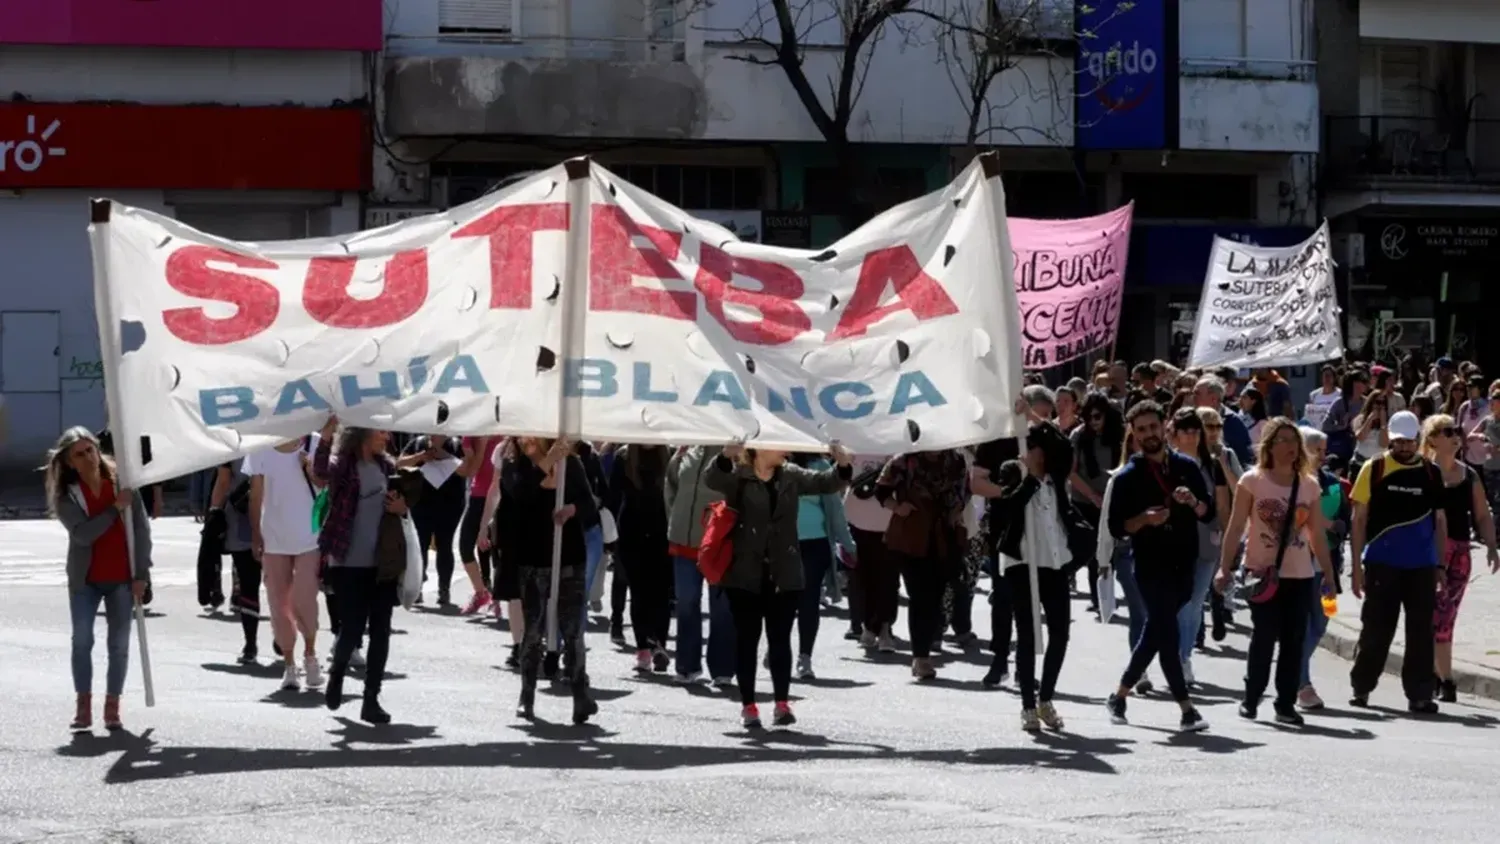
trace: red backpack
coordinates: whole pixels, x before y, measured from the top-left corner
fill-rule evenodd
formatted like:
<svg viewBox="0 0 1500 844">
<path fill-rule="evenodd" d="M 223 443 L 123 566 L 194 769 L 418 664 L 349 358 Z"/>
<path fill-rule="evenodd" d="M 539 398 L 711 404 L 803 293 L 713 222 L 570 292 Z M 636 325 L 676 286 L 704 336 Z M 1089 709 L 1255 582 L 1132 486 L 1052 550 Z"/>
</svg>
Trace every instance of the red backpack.
<svg viewBox="0 0 1500 844">
<path fill-rule="evenodd" d="M 715 586 L 719 585 L 732 564 L 734 553 L 733 535 L 738 523 L 738 511 L 729 506 L 726 499 L 710 504 L 703 513 L 702 522 L 704 529 L 698 548 L 696 566 L 708 584 Z M 742 480 L 738 486 L 737 500 L 742 501 L 744 484 Z"/>
</svg>

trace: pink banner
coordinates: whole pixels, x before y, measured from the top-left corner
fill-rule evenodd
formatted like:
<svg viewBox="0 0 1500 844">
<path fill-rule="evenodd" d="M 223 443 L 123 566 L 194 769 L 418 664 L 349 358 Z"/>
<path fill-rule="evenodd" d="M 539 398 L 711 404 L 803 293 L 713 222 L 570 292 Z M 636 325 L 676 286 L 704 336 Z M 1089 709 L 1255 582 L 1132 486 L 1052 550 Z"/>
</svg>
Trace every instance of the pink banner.
<svg viewBox="0 0 1500 844">
<path fill-rule="evenodd" d="M 107 46 L 243 48 L 379 51 L 382 46 L 382 0 L 139 0 L 0 0 L 0 44 Z"/>
<path fill-rule="evenodd" d="M 1045 369 L 1108 347 L 1116 340 L 1134 203 L 1102 215 L 1074 220 L 1009 219 L 1009 231 L 1014 260 L 1014 275 L 1023 326 L 1023 366 L 1030 370 Z"/>
</svg>

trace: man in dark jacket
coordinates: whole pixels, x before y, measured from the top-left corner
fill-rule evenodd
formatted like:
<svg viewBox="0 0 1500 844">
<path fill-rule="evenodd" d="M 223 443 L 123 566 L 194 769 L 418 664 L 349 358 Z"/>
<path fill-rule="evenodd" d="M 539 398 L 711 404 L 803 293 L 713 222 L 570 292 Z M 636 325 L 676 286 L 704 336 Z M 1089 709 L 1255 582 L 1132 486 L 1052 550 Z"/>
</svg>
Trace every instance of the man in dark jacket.
<svg viewBox="0 0 1500 844">
<path fill-rule="evenodd" d="M 1146 626 L 1116 690 L 1106 703 L 1115 724 L 1126 724 L 1126 700 L 1132 687 L 1140 680 L 1152 659 L 1158 657 L 1170 691 L 1182 710 L 1180 729 L 1199 732 L 1208 726 L 1191 703 L 1179 654 L 1178 613 L 1191 596 L 1198 551 L 1198 522 L 1211 523 L 1216 517 L 1215 505 L 1197 462 L 1166 447 L 1163 409 L 1155 402 L 1145 401 L 1134 405 L 1125 418 L 1139 452 L 1114 477 L 1107 522 L 1112 535 L 1119 540 L 1129 539 L 1136 561 L 1136 581 L 1147 608 Z"/>
</svg>

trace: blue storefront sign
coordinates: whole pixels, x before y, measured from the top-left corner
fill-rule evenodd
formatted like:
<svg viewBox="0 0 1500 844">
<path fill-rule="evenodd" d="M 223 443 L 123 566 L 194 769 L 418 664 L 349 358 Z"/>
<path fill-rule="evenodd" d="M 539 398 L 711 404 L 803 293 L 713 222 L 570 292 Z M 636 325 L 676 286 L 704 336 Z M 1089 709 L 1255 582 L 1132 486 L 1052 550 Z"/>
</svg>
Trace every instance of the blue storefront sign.
<svg viewBox="0 0 1500 844">
<path fill-rule="evenodd" d="M 1169 119 L 1175 122 L 1178 71 L 1173 27 L 1168 27 L 1171 0 L 1079 0 L 1075 6 L 1075 21 L 1079 34 L 1075 73 L 1075 145 L 1082 150 L 1154 150 L 1170 148 L 1176 132 L 1169 132 Z"/>
<path fill-rule="evenodd" d="M 1126 277 L 1128 286 L 1175 287 L 1200 288 L 1203 284 L 1214 237 L 1218 236 L 1248 244 L 1267 247 L 1291 246 L 1302 242 L 1312 236 L 1314 229 L 1306 227 L 1204 226 L 1143 225 L 1133 228 Z"/>
</svg>

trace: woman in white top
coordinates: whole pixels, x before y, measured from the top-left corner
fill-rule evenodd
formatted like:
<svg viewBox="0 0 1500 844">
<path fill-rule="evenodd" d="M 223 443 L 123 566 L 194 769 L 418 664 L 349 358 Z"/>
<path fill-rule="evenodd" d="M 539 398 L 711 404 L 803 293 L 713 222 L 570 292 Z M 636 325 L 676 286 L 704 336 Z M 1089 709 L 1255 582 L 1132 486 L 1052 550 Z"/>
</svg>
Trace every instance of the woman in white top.
<svg viewBox="0 0 1500 844">
<path fill-rule="evenodd" d="M 1053 422 L 1033 423 L 1026 439 L 1027 449 L 1021 460 L 1010 460 L 1001 467 L 999 483 L 1003 492 L 997 504 L 1003 525 L 998 541 L 998 562 L 1007 585 L 1016 626 L 1016 677 L 1023 701 L 1022 727 L 1031 732 L 1041 728 L 1062 729 L 1063 723 L 1051 701 L 1067 651 L 1070 622 L 1069 576 L 1063 570 L 1076 556 L 1070 551 L 1068 526 L 1077 522 L 1066 483 L 1073 466 L 1071 443 Z M 1031 571 L 1034 566 L 1037 601 L 1046 619 L 1046 645 L 1039 685 L 1035 674 L 1036 650 Z"/>
</svg>

